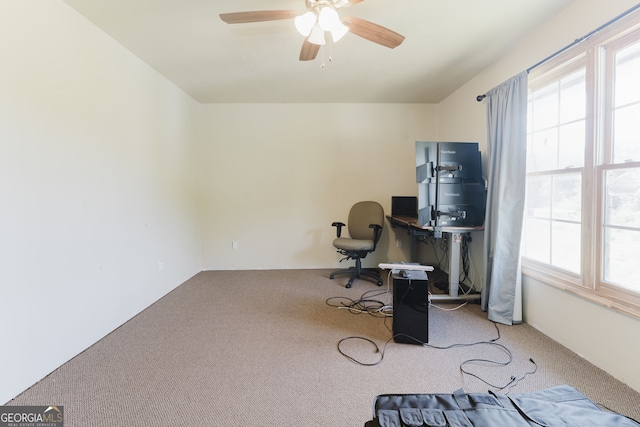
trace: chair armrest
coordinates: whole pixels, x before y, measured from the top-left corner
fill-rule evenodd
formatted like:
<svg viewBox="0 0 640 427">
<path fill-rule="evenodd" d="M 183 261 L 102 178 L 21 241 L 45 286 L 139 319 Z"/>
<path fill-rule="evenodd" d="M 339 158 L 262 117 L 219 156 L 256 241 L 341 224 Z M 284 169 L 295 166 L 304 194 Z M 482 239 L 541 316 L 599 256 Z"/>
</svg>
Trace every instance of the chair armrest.
<svg viewBox="0 0 640 427">
<path fill-rule="evenodd" d="M 381 236 L 381 232 L 382 228 L 380 225 L 376 224 L 371 224 L 370 223 L 369 228 L 372 228 L 374 231 L 374 239 L 373 237 L 374 242 L 374 246 L 373 250 L 375 250 L 376 246 L 378 241 Z"/>
<path fill-rule="evenodd" d="M 337 236 L 338 238 L 341 237 L 341 230 L 345 225 L 344 223 L 340 222 L 334 222 L 333 221 L 332 226 L 337 227 Z"/>
</svg>

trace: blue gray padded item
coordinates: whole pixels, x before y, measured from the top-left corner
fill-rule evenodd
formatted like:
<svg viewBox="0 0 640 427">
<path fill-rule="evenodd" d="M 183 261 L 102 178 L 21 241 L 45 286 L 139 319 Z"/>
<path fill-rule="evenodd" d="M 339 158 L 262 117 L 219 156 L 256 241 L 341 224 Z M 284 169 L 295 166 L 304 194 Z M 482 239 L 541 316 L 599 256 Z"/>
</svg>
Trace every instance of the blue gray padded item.
<svg viewBox="0 0 640 427">
<path fill-rule="evenodd" d="M 566 384 L 540 391 L 509 396 L 490 393 L 465 393 L 461 389 L 451 394 L 413 394 L 379 395 L 374 399 L 373 419 L 365 424 L 365 427 L 531 427 L 537 426 L 554 427 L 558 426 L 577 427 L 640 427 L 640 423 L 620 414 L 602 410 L 576 389 Z"/>
</svg>

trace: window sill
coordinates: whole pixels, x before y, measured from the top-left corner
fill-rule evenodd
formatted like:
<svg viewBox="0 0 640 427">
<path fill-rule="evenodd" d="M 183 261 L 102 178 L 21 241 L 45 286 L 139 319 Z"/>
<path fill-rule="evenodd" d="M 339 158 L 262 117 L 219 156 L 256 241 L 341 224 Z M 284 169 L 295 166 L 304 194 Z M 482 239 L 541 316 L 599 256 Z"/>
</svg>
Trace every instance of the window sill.
<svg viewBox="0 0 640 427">
<path fill-rule="evenodd" d="M 546 268 L 531 260 L 522 259 L 522 274 L 545 284 L 570 293 L 600 305 L 632 317 L 636 319 L 640 319 L 640 295 L 633 292 L 605 285 L 603 285 L 598 289 L 590 289 L 580 284 L 579 277 L 556 270 Z"/>
</svg>

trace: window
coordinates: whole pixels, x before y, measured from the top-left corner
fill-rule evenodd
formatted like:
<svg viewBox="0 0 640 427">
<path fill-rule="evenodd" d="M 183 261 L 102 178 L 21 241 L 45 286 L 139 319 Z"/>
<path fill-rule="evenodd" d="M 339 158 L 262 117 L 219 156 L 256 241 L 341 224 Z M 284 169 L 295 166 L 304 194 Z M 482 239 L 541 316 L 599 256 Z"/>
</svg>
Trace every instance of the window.
<svg viewBox="0 0 640 427">
<path fill-rule="evenodd" d="M 635 12 L 530 72 L 527 130 L 527 190 L 522 249 L 524 273 L 544 282 L 561 287 L 640 318 L 640 269 L 637 261 L 640 250 L 640 14 Z"/>
</svg>

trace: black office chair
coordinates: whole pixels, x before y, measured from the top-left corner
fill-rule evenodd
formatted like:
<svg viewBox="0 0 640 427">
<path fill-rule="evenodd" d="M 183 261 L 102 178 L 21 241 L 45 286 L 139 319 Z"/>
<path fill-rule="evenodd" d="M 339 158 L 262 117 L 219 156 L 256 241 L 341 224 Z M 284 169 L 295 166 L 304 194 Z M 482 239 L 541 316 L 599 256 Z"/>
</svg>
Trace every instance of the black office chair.
<svg viewBox="0 0 640 427">
<path fill-rule="evenodd" d="M 384 223 L 384 212 L 382 207 L 379 203 L 372 201 L 363 201 L 355 204 L 351 209 L 349 213 L 347 226 L 350 237 L 341 237 L 342 229 L 346 224 L 334 221 L 331 225 L 337 227 L 337 237 L 333 242 L 333 246 L 337 248 L 337 252 L 345 256 L 340 262 L 351 259 L 355 259 L 356 265 L 347 269 L 336 271 L 329 276 L 332 280 L 336 275 L 351 274 L 346 287 L 350 288 L 355 280 L 361 278 L 373 279 L 380 287 L 383 282 L 378 268 L 362 268 L 361 261 L 368 254 L 375 251 Z"/>
</svg>

